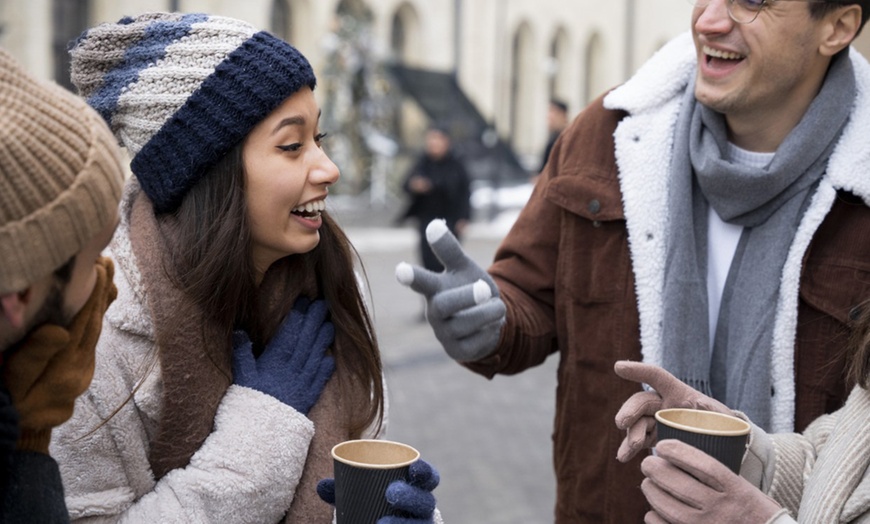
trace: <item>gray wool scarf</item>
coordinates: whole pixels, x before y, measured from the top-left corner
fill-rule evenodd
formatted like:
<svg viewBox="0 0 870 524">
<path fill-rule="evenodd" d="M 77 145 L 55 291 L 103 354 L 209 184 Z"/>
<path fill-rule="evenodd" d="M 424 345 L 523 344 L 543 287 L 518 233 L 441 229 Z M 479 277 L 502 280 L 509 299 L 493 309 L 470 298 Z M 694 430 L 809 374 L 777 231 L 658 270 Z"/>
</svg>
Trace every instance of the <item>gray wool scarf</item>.
<svg viewBox="0 0 870 524">
<path fill-rule="evenodd" d="M 675 131 L 674 153 L 671 167 L 672 183 L 668 198 L 670 217 L 664 288 L 663 367 L 701 392 L 747 414 L 758 426 L 769 428 L 772 396 L 770 366 L 774 324 L 782 269 L 802 216 L 851 111 L 855 95 L 855 80 L 847 49 L 833 59 L 822 88 L 803 117 L 778 148 L 770 165 L 760 169 L 732 163 L 728 157 L 727 129 L 722 115 L 700 104 L 694 97 L 694 81 L 687 89 Z M 726 279 L 712 352 L 710 348 L 707 285 L 707 212 L 710 205 L 724 221 L 744 227 Z"/>
</svg>

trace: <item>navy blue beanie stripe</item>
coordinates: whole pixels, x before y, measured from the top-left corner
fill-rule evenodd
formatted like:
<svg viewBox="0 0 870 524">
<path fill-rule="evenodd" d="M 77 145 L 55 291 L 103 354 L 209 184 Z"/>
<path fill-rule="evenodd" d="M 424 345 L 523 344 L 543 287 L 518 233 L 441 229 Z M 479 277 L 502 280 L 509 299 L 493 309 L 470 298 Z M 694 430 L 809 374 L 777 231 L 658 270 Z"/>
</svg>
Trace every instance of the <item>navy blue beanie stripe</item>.
<svg viewBox="0 0 870 524">
<path fill-rule="evenodd" d="M 136 82 L 141 71 L 149 67 L 157 60 L 162 59 L 165 55 L 166 47 L 188 34 L 193 24 L 204 21 L 208 18 L 206 14 L 188 14 L 175 21 L 158 21 L 148 25 L 144 30 L 142 38 L 126 50 L 123 58 L 117 67 L 106 73 L 103 86 L 87 99 L 88 104 L 95 108 L 106 121 L 111 125 L 112 116 L 117 108 L 118 100 L 124 87 Z"/>
<path fill-rule="evenodd" d="M 227 56 L 215 70 L 148 142 L 132 160 L 131 168 L 159 214 L 176 209 L 189 189 L 194 186 L 204 173 L 245 137 L 253 128 L 283 101 L 304 86 L 315 87 L 315 76 L 308 61 L 292 46 L 266 32 L 258 32 Z"/>
</svg>

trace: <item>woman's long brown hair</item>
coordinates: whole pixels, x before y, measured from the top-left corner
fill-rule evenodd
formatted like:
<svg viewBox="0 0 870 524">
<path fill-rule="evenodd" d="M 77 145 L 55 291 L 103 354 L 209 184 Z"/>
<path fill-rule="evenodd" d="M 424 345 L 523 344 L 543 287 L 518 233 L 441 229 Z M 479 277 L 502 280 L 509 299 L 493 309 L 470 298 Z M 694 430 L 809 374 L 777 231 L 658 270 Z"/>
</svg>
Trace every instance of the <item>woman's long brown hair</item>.
<svg viewBox="0 0 870 524">
<path fill-rule="evenodd" d="M 225 326 L 227 340 L 234 328 L 243 328 L 248 332 L 256 351 L 260 351 L 274 334 L 306 283 L 316 283 L 316 288 L 329 305 L 331 320 L 337 329 L 333 352 L 337 367 L 352 383 L 341 382 L 342 394 L 366 396 L 360 400 L 368 409 L 354 412 L 349 432 L 358 437 L 368 427 L 382 424 L 384 397 L 381 360 L 373 327 L 354 270 L 358 255 L 337 223 L 324 211 L 319 245 L 308 253 L 291 255 L 274 263 L 267 273 L 270 278 L 275 271 L 282 279 L 299 285 L 275 304 L 268 303 L 268 289 L 258 290 L 252 258 L 252 238 L 247 214 L 243 157 L 241 142 L 206 174 L 187 194 L 183 202 L 172 218 L 175 222 L 177 235 L 171 258 L 180 287 L 221 326 Z"/>
<path fill-rule="evenodd" d="M 850 381 L 855 383 L 866 389 L 870 389 L 870 299 L 859 306 L 857 318 L 851 334 L 849 346 L 854 352 L 848 372 Z"/>
</svg>

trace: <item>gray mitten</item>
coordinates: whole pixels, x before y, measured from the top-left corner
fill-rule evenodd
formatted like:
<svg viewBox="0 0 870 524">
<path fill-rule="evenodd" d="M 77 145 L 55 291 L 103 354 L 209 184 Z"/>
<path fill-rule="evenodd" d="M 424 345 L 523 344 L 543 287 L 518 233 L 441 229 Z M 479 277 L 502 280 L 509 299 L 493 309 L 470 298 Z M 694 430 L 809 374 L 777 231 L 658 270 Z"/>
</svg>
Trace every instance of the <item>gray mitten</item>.
<svg viewBox="0 0 870 524">
<path fill-rule="evenodd" d="M 426 235 L 433 252 L 445 267 L 443 272 L 437 273 L 402 262 L 396 268 L 397 280 L 425 297 L 427 301 L 427 318 L 436 336 L 450 357 L 459 361 L 473 361 L 486 357 L 495 350 L 505 320 L 506 308 L 499 296 L 499 291 L 491 277 L 466 254 L 443 220 L 434 220 L 427 226 Z"/>
</svg>

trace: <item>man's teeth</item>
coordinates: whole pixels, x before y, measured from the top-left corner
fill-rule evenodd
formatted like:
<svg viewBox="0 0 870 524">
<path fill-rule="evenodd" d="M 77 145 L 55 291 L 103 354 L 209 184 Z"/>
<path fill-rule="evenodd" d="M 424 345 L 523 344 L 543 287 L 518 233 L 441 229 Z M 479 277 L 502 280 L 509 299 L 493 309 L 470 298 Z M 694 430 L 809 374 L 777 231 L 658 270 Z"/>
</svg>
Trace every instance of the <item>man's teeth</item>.
<svg viewBox="0 0 870 524">
<path fill-rule="evenodd" d="M 309 202 L 303 205 L 298 206 L 292 210 L 293 213 L 308 214 L 318 214 L 326 209 L 325 200 L 320 199 L 315 201 Z"/>
<path fill-rule="evenodd" d="M 730 52 L 722 51 L 708 47 L 709 46 L 703 46 L 703 52 L 707 55 L 716 58 L 724 59 L 729 60 L 737 60 L 742 59 L 745 57 L 739 54 Z"/>
</svg>

